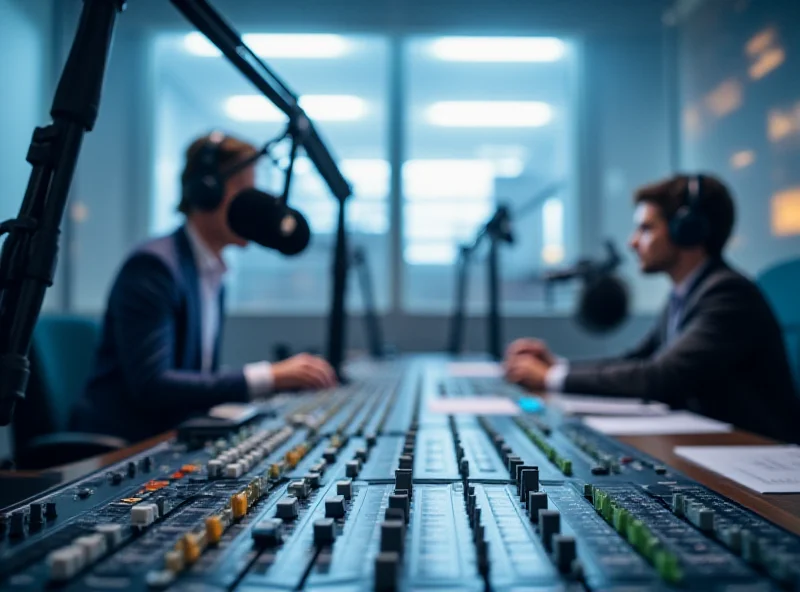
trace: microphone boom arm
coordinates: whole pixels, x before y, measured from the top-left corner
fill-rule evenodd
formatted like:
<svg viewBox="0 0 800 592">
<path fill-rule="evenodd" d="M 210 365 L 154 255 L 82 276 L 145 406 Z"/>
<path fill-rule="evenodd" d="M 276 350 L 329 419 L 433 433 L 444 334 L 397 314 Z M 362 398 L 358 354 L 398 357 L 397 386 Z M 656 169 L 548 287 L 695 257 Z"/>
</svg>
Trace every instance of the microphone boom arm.
<svg viewBox="0 0 800 592">
<path fill-rule="evenodd" d="M 298 102 L 297 97 L 277 75 L 242 41 L 241 37 L 206 0 L 169 0 L 181 13 L 222 52 L 229 62 L 277 107 L 289 117 L 293 144 L 290 163 L 287 169 L 283 199 L 286 203 L 297 147 L 302 145 L 307 155 L 339 203 L 335 246 L 332 270 L 332 289 L 328 331 L 328 360 L 341 380 L 346 381 L 341 368 L 344 358 L 346 319 L 345 297 L 347 289 L 348 254 L 346 224 L 346 199 L 352 195 L 352 189 L 337 166 L 332 155 Z"/>
</svg>

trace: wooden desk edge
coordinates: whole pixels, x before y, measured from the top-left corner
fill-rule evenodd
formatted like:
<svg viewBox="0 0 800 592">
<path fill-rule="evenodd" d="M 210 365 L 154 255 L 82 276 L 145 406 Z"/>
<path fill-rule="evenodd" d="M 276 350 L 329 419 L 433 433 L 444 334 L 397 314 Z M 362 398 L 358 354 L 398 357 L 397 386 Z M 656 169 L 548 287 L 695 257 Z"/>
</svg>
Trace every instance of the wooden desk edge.
<svg viewBox="0 0 800 592">
<path fill-rule="evenodd" d="M 618 437 L 618 440 L 657 459 L 717 493 L 725 496 L 763 517 L 800 536 L 800 494 L 759 494 L 725 477 L 694 464 L 676 455 L 673 449 L 677 446 L 723 446 L 746 445 L 775 445 L 779 443 L 769 439 L 746 432 L 737 430 L 728 433 L 714 434 L 640 436 Z"/>
</svg>

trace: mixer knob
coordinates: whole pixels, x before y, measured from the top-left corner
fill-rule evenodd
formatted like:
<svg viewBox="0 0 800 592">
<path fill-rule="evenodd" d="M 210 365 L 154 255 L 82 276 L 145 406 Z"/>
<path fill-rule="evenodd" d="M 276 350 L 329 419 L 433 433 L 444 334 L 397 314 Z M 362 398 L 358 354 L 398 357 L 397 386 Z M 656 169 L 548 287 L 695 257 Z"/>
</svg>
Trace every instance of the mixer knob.
<svg viewBox="0 0 800 592">
<path fill-rule="evenodd" d="M 255 544 L 260 547 L 265 548 L 274 547 L 280 545 L 282 541 L 282 525 L 283 523 L 281 519 L 274 518 L 263 520 L 256 524 L 253 529 L 251 535 Z"/>
<path fill-rule="evenodd" d="M 148 472 L 152 470 L 153 466 L 153 461 L 151 457 L 149 456 L 145 456 L 141 461 L 141 467 L 144 472 Z"/>
<path fill-rule="evenodd" d="M 409 493 L 409 497 L 413 497 L 412 482 L 412 471 L 409 469 L 397 469 L 395 472 L 395 489 L 406 489 Z"/>
<path fill-rule="evenodd" d="M 389 508 L 395 508 L 400 509 L 403 513 L 403 520 L 406 524 L 409 520 L 410 502 L 407 493 L 395 493 L 389 496 Z"/>
<path fill-rule="evenodd" d="M 335 540 L 336 536 L 336 526 L 334 520 L 330 518 L 323 518 L 315 521 L 313 525 L 314 543 L 319 546 L 332 544 Z"/>
<path fill-rule="evenodd" d="M 290 495 L 298 499 L 307 499 L 309 492 L 309 487 L 308 483 L 304 480 L 298 480 L 290 483 L 288 487 L 288 491 Z"/>
<path fill-rule="evenodd" d="M 367 461 L 368 453 L 367 449 L 365 448 L 358 448 L 355 452 L 355 458 L 361 462 L 364 463 Z"/>
<path fill-rule="evenodd" d="M 572 564 L 576 557 L 576 539 L 572 536 L 557 534 L 552 537 L 553 554 L 554 562 L 561 573 L 568 573 L 571 569 Z"/>
<path fill-rule="evenodd" d="M 31 503 L 29 507 L 29 523 L 31 527 L 37 527 L 42 524 L 43 520 L 43 504 L 39 503 Z"/>
<path fill-rule="evenodd" d="M 356 460 L 346 462 L 346 476 L 349 478 L 353 478 L 357 477 L 359 471 L 360 465 L 360 461 Z"/>
<path fill-rule="evenodd" d="M 276 507 L 276 517 L 286 520 L 292 520 L 298 517 L 298 501 L 296 497 L 290 496 L 277 502 Z"/>
<path fill-rule="evenodd" d="M 377 436 L 374 434 L 370 434 L 366 436 L 366 442 L 368 447 L 371 448 L 375 446 L 377 442 Z"/>
<path fill-rule="evenodd" d="M 528 500 L 528 495 L 530 491 L 537 492 L 539 488 L 539 470 L 536 468 L 531 468 L 529 469 L 525 469 L 521 471 L 520 488 L 520 501 L 524 503 Z"/>
<path fill-rule="evenodd" d="M 26 516 L 23 510 L 19 510 L 11 514 L 9 530 L 9 536 L 17 538 L 24 537 L 25 533 L 24 529 Z"/>
<path fill-rule="evenodd" d="M 548 499 L 545 492 L 535 492 L 531 491 L 528 495 L 528 513 L 531 521 L 535 523 L 539 521 L 539 514 L 540 510 L 546 510 L 548 506 Z"/>
<path fill-rule="evenodd" d="M 402 556 L 404 549 L 405 525 L 402 521 L 386 521 L 381 524 L 381 552 L 395 552 Z"/>
<path fill-rule="evenodd" d="M 321 485 L 321 477 L 319 473 L 310 472 L 304 475 L 303 479 L 309 484 L 312 489 L 318 489 Z"/>
<path fill-rule="evenodd" d="M 328 447 L 323 453 L 323 457 L 327 464 L 332 464 L 336 462 L 337 454 L 337 449 L 332 447 Z"/>
<path fill-rule="evenodd" d="M 509 456 L 507 460 L 507 464 L 510 476 L 514 479 L 516 479 L 516 475 L 517 467 L 523 465 L 522 459 L 518 456 Z"/>
<path fill-rule="evenodd" d="M 137 470 L 137 466 L 135 462 L 131 461 L 130 460 L 127 464 L 126 468 L 128 476 L 128 477 L 132 478 L 136 476 Z"/>
<path fill-rule="evenodd" d="M 325 501 L 325 514 L 326 518 L 343 518 L 345 515 L 345 500 L 343 495 L 339 495 L 329 497 Z"/>
<path fill-rule="evenodd" d="M 122 525 L 118 524 L 109 523 L 107 524 L 100 524 L 95 527 L 95 531 L 103 536 L 106 540 L 106 546 L 110 549 L 112 549 L 121 543 L 123 534 Z"/>
<path fill-rule="evenodd" d="M 337 482 L 336 487 L 336 491 L 337 495 L 342 496 L 346 500 L 350 500 L 352 497 L 352 480 L 343 480 Z"/>
<path fill-rule="evenodd" d="M 400 563 L 400 555 L 395 552 L 380 552 L 375 559 L 375 577 L 374 588 L 376 592 L 392 592 L 396 590 L 399 577 Z"/>
<path fill-rule="evenodd" d="M 543 545 L 548 551 L 552 551 L 553 536 L 559 533 L 560 529 L 560 513 L 555 510 L 539 510 L 539 527 L 541 538 Z"/>
<path fill-rule="evenodd" d="M 57 517 L 57 509 L 56 502 L 45 502 L 45 517 L 49 520 L 53 519 Z"/>
<path fill-rule="evenodd" d="M 401 455 L 399 458 L 399 469 L 413 469 L 413 455 Z"/>
</svg>

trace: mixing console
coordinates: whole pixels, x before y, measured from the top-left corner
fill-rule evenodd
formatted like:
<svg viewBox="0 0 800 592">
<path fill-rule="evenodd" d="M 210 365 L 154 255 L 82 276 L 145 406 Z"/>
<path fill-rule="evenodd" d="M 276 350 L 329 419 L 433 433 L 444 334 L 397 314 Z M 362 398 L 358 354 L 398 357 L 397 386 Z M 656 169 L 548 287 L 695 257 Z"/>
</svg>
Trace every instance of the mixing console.
<svg viewBox="0 0 800 592">
<path fill-rule="evenodd" d="M 330 391 L 276 398 L 264 412 L 244 421 L 187 423 L 176 437 L 119 464 L 0 512 L 0 586 L 5 590 L 223 591 L 290 590 L 329 592 L 444 590 L 618 591 L 679 589 L 738 592 L 800 589 L 800 539 L 641 453 L 550 412 L 512 416 L 431 413 L 430 400 L 488 395 L 516 398 L 522 393 L 496 379 L 448 378 L 445 363 L 423 358 L 353 368 L 353 383 Z"/>
</svg>

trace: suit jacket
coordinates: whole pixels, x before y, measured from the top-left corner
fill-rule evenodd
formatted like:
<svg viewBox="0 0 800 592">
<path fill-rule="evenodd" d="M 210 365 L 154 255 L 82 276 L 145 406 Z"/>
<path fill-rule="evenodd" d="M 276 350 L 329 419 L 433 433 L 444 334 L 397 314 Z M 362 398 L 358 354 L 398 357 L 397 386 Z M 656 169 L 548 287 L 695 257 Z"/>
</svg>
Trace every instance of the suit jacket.
<svg viewBox="0 0 800 592">
<path fill-rule="evenodd" d="M 656 325 L 637 348 L 619 358 L 592 362 L 572 362 L 563 387 L 566 392 L 601 394 L 647 398 L 662 401 L 676 408 L 684 408 L 775 439 L 793 442 L 800 442 L 800 400 L 796 395 L 780 326 L 768 304 L 756 285 L 720 260 L 711 263 L 696 281 L 687 298 L 675 337 L 667 344 L 667 309 L 663 311 Z"/>
<path fill-rule="evenodd" d="M 151 240 L 135 250 L 124 263 L 113 284 L 108 300 L 94 372 L 72 416 L 72 429 L 116 435 L 132 441 L 143 439 L 170 429 L 190 416 L 203 413 L 216 404 L 248 400 L 247 385 L 242 371 L 218 372 L 219 340 L 217 336 L 212 373 L 202 373 L 201 300 L 197 267 L 185 228 L 181 227 L 171 235 Z M 223 319 L 221 293 L 220 298 L 220 333 Z"/>
</svg>

